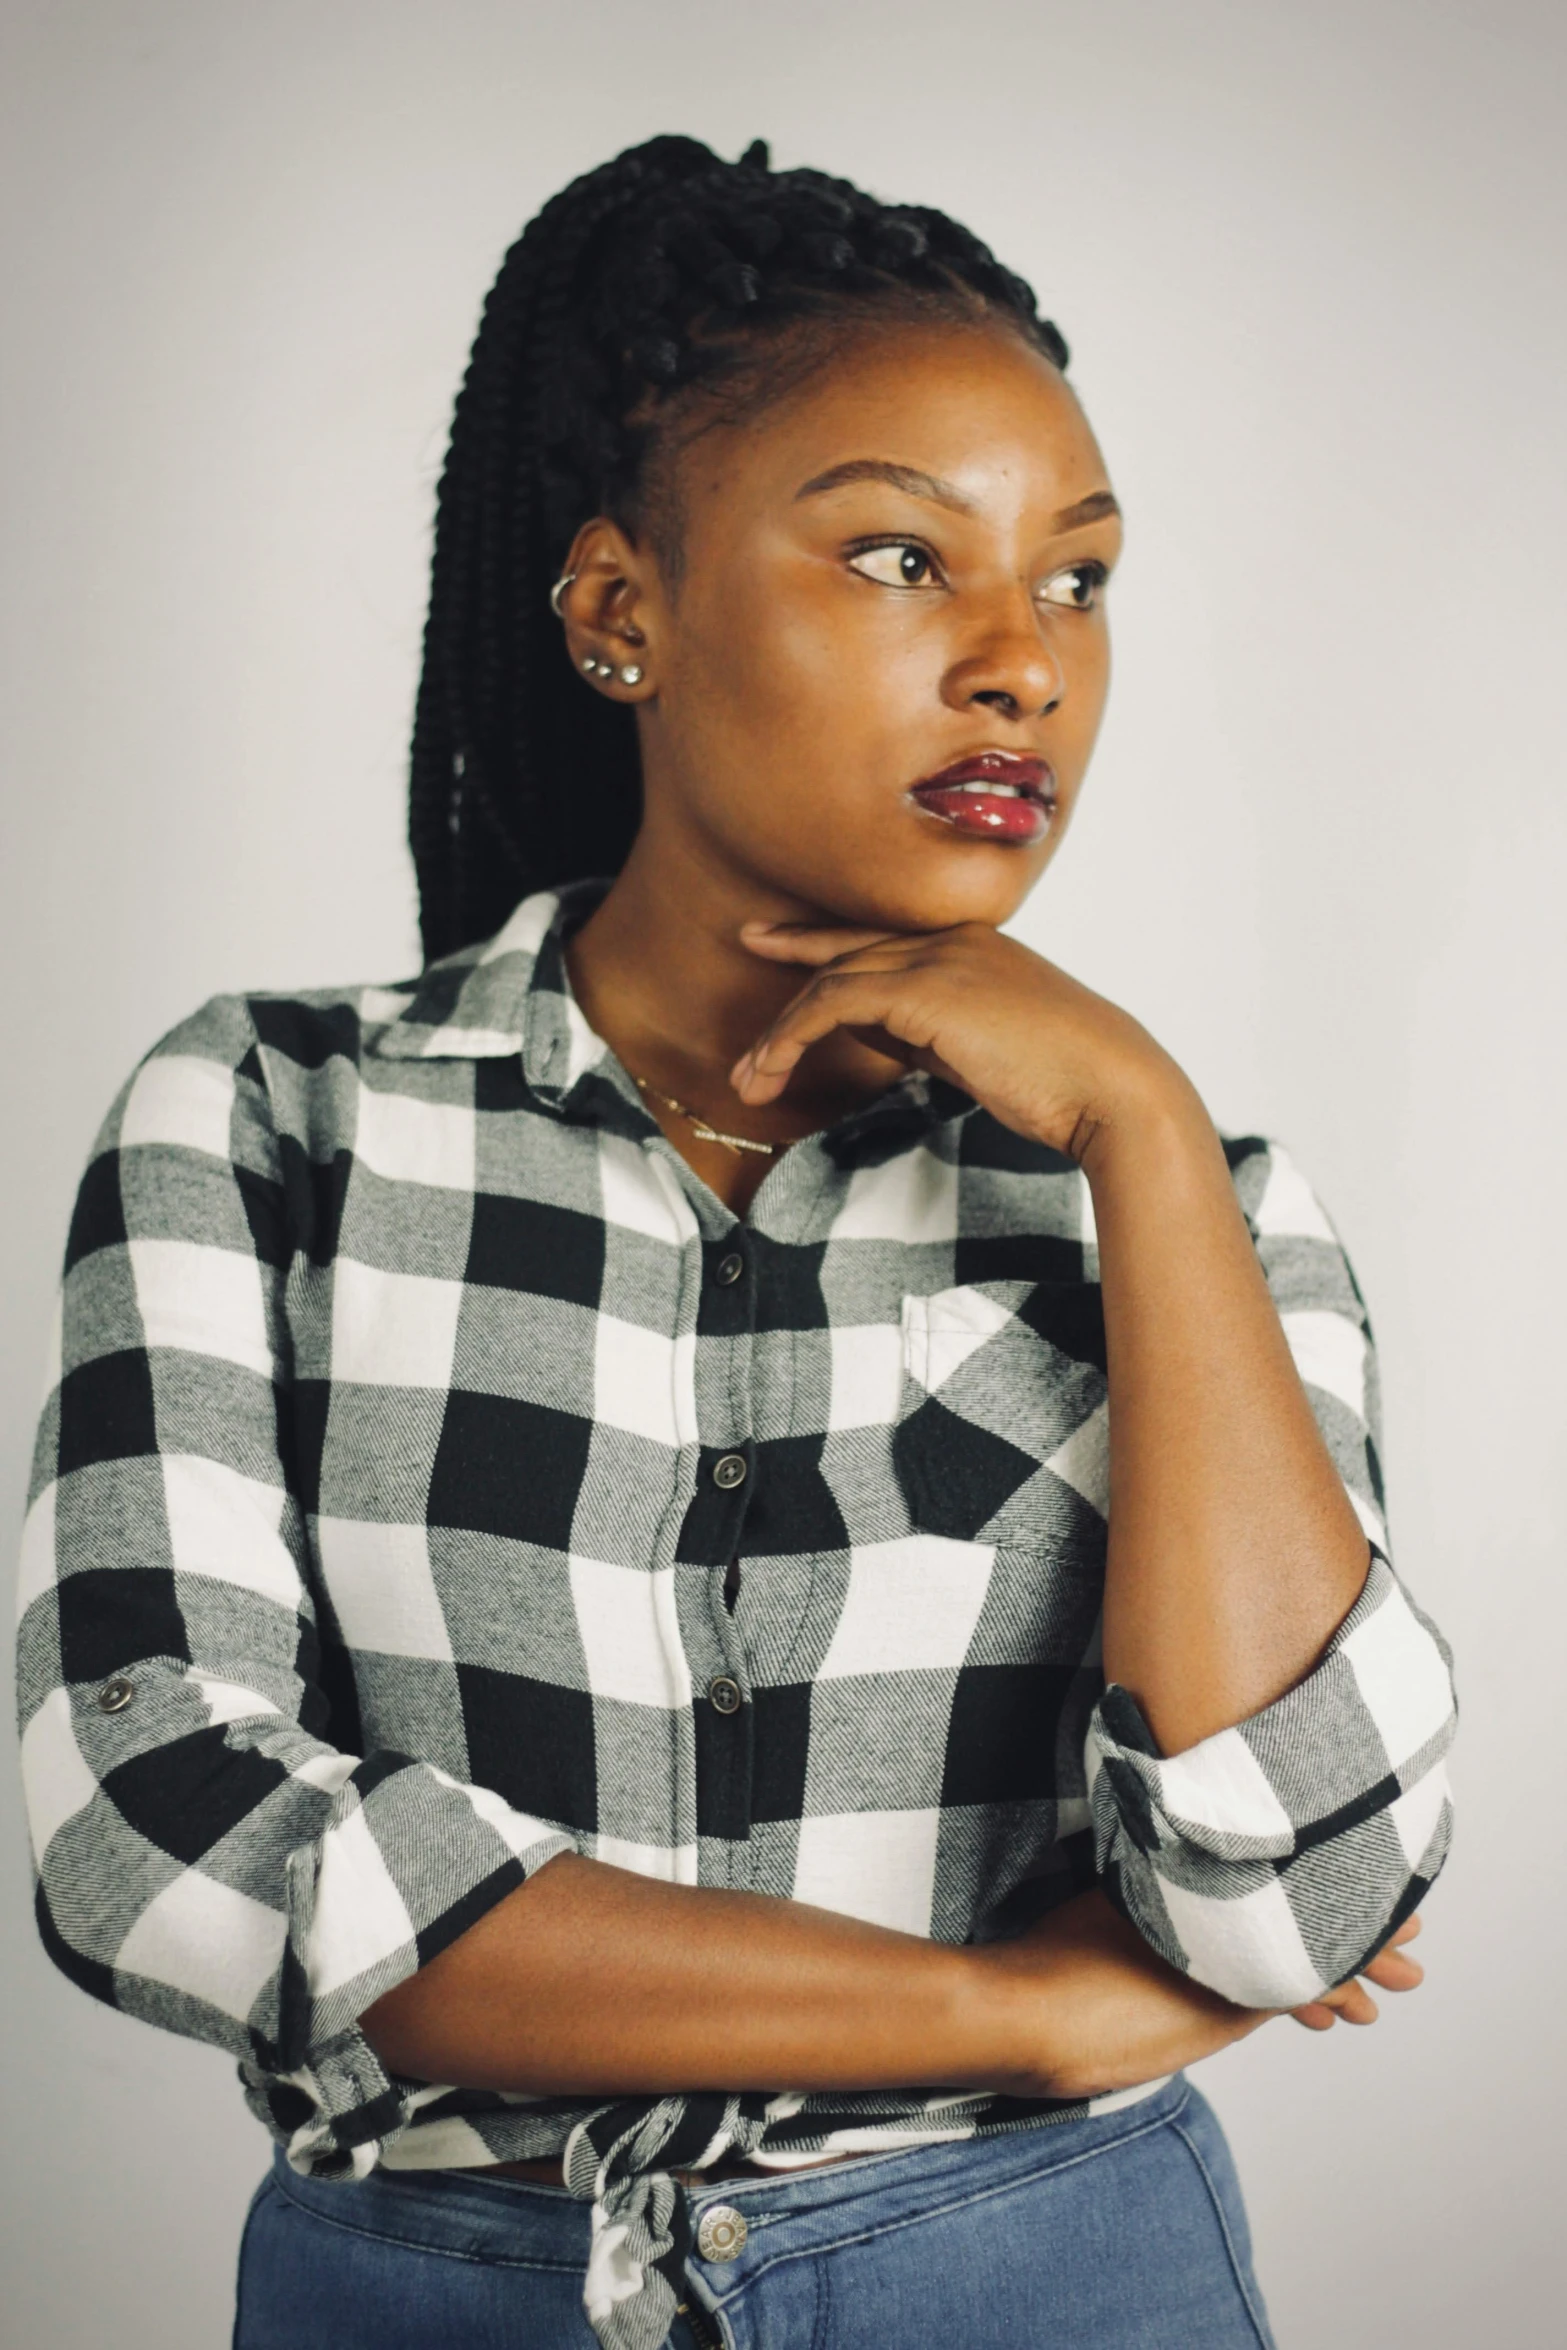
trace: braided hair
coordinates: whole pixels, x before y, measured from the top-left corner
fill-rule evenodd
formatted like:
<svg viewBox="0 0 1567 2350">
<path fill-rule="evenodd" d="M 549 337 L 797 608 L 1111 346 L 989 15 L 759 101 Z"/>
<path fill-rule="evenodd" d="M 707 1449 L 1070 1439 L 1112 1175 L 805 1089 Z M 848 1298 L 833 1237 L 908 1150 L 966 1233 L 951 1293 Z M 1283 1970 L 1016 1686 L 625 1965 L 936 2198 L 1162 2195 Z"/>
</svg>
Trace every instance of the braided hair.
<svg viewBox="0 0 1567 2350">
<path fill-rule="evenodd" d="M 575 181 L 545 205 L 507 254 L 488 298 L 459 398 L 437 504 L 431 592 L 412 746 L 409 836 L 418 879 L 424 952 L 432 960 L 490 934 L 529 890 L 620 869 L 640 821 L 640 771 L 633 713 L 586 688 L 567 657 L 547 596 L 580 523 L 602 512 L 678 565 L 671 454 L 678 438 L 776 399 L 829 351 L 834 333 L 868 313 L 999 318 L 1061 367 L 1068 350 L 1024 283 L 968 231 L 935 210 L 889 205 L 811 169 L 773 173 L 760 140 L 730 165 L 692 138 L 658 136 Z"/>
</svg>

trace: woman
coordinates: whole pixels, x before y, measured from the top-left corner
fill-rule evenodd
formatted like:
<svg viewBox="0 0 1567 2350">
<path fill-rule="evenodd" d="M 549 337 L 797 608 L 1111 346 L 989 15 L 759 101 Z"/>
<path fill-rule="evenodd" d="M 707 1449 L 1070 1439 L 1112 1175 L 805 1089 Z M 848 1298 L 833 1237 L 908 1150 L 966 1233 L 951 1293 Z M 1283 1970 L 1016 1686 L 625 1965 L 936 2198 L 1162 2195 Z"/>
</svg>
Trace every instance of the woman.
<svg viewBox="0 0 1567 2350">
<path fill-rule="evenodd" d="M 1217 1137 L 1189 1081 L 1136 1022 L 1000 932 L 1052 856 L 1080 792 L 1108 681 L 1104 597 L 1120 527 L 1104 464 L 1029 291 L 955 224 L 822 178 L 659 138 L 566 189 L 507 256 L 472 356 L 441 492 L 411 801 L 428 969 L 406 986 L 216 1001 L 156 1048 L 110 1113 L 69 1242 L 62 1368 L 41 1437 L 24 1591 L 22 1711 L 44 1938 L 66 1972 L 116 2005 L 229 2047 L 281 2151 L 246 2230 L 236 2342 L 245 2350 L 506 2344 L 1227 2345 L 1269 2340 L 1223 2137 L 1180 2069 L 1288 2009 L 1319 2029 L 1420 1978 L 1401 1948 L 1447 1848 L 1445 1650 L 1386 1565 L 1366 1315 L 1330 1225 L 1280 1150 Z"/>
</svg>

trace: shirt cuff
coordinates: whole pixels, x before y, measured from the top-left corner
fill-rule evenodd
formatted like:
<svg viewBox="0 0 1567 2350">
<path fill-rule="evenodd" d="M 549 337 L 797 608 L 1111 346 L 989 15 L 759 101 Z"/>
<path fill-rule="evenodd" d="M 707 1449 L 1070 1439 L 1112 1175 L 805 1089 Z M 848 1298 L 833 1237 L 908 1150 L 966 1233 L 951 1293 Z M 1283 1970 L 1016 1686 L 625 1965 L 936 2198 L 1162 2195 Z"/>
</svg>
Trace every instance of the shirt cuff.
<svg viewBox="0 0 1567 2350">
<path fill-rule="evenodd" d="M 363 2177 L 430 2098 L 430 2084 L 388 2074 L 363 2034 L 358 2019 L 374 2002 L 424 1965 L 550 1859 L 577 1846 L 570 1833 L 518 1812 L 489 1790 L 461 1783 L 430 1763 L 381 1754 L 348 1770 L 323 1832 L 290 1855 L 287 1872 L 289 1929 L 276 2064 L 243 2067 L 252 2103 L 283 2143 L 291 2166 L 312 2176 Z"/>
<path fill-rule="evenodd" d="M 1242 2006 L 1298 2006 L 1357 1971 L 1417 1903 L 1442 1866 L 1452 1829 L 1444 1761 L 1457 1718 L 1447 1648 L 1375 1551 L 1366 1586 L 1314 1672 L 1260 1713 L 1173 1756 L 1161 1756 L 1134 1698 L 1121 1686 L 1108 1686 L 1089 1724 L 1085 1756 L 1099 1870 L 1112 1898 L 1155 1949 L 1181 1969 Z"/>
</svg>

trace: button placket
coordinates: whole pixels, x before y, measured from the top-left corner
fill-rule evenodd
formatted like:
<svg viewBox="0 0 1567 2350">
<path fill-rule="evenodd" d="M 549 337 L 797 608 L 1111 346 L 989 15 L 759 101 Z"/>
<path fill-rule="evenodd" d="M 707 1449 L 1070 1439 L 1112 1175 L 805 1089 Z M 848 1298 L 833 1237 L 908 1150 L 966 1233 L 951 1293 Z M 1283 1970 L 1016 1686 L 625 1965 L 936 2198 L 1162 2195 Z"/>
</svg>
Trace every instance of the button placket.
<svg viewBox="0 0 1567 2350">
<path fill-rule="evenodd" d="M 745 1548 L 745 1527 L 758 1483 L 759 1462 L 754 1443 L 751 1385 L 754 1366 L 753 1296 L 758 1274 L 755 1245 L 732 1223 L 703 1234 L 694 1379 L 699 1448 L 694 1485 L 678 1538 L 677 1564 L 702 1569 L 702 1602 L 690 1591 L 688 1654 L 692 1669 L 695 1819 L 703 1882 L 743 1889 L 749 1884 L 750 1786 L 753 1711 L 741 1636 L 723 1594 L 724 1574 Z"/>
</svg>

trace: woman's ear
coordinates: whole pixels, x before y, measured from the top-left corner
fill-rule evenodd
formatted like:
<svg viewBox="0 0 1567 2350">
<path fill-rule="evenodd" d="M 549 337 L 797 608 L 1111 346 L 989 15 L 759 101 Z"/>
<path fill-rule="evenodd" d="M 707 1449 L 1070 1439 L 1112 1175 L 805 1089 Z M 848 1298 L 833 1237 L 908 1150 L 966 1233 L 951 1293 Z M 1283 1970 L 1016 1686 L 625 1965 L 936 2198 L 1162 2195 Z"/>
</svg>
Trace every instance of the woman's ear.
<svg viewBox="0 0 1567 2350">
<path fill-rule="evenodd" d="M 650 549 L 631 540 L 619 524 L 599 516 L 579 528 L 553 597 L 564 626 L 568 651 L 587 682 L 619 701 L 650 700 L 657 691 L 655 643 L 662 600 L 657 591 L 657 566 Z"/>
</svg>

